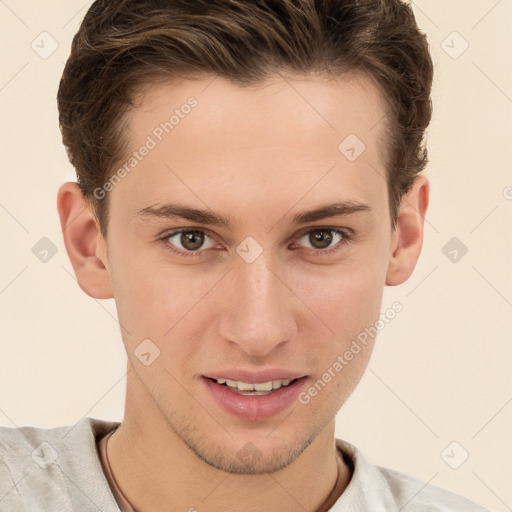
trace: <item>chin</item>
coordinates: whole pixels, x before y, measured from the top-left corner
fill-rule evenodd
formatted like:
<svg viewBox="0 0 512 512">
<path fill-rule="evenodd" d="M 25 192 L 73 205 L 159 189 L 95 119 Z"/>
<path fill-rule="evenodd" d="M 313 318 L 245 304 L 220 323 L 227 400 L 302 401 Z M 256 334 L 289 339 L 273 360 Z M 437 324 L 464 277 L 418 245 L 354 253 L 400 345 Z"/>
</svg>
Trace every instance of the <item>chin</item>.
<svg viewBox="0 0 512 512">
<path fill-rule="evenodd" d="M 223 436 L 224 440 L 215 440 L 209 435 L 200 436 L 196 429 L 181 428 L 178 434 L 187 446 L 197 457 L 210 466 L 227 473 L 245 475 L 253 475 L 273 473 L 282 470 L 294 462 L 315 439 L 323 429 L 319 429 L 298 435 L 297 431 L 281 436 L 270 436 L 269 432 L 260 433 L 251 440 L 250 430 L 246 431 L 245 441 L 237 437 L 231 437 Z"/>
<path fill-rule="evenodd" d="M 260 450 L 251 442 L 247 442 L 241 449 L 234 453 L 228 453 L 224 452 L 220 449 L 199 449 L 194 446 L 189 446 L 196 455 L 204 462 L 213 467 L 226 473 L 244 475 L 254 475 L 274 473 L 285 468 L 293 462 L 305 449 L 310 444 L 308 443 L 295 449 L 288 447 L 282 447 L 279 449 L 273 449 L 268 453 L 264 453 Z"/>
</svg>

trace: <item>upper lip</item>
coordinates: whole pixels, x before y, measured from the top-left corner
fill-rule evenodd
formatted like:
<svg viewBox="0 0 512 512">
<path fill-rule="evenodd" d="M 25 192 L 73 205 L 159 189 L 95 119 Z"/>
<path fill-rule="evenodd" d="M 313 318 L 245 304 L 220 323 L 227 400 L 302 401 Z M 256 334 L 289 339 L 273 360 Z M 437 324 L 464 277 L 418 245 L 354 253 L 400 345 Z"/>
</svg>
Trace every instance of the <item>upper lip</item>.
<svg viewBox="0 0 512 512">
<path fill-rule="evenodd" d="M 300 374 L 294 371 L 276 368 L 270 368 L 263 370 L 235 369 L 216 371 L 203 375 L 204 377 L 215 380 L 222 378 L 250 384 L 262 383 L 275 380 L 283 380 L 287 379 L 292 380 L 300 378 L 305 376 L 305 374 Z"/>
</svg>

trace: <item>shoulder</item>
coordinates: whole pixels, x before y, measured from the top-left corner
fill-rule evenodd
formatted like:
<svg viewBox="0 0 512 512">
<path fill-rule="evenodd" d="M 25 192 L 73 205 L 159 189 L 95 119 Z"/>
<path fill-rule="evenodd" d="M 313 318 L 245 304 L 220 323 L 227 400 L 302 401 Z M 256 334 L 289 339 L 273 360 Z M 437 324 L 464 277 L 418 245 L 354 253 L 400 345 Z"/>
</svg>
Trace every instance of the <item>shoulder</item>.
<svg viewBox="0 0 512 512">
<path fill-rule="evenodd" d="M 377 466 L 378 469 L 388 485 L 397 503 L 402 507 L 410 503 L 411 510 L 425 512 L 491 512 L 481 505 L 470 500 L 463 496 L 432 484 L 418 479 L 404 473 L 388 468 Z"/>
<path fill-rule="evenodd" d="M 341 505 L 358 504 L 359 510 L 392 511 L 398 511 L 405 509 L 411 512 L 492 512 L 486 508 L 460 495 L 398 471 L 370 463 L 356 446 L 344 440 L 337 439 L 336 444 L 347 462 L 353 466 L 353 474 L 350 483 L 338 502 Z M 333 512 L 339 510 L 334 507 Z M 345 497 L 346 503 L 342 502 Z"/>
<path fill-rule="evenodd" d="M 117 511 L 102 470 L 96 447 L 96 439 L 116 427 L 119 423 L 90 418 L 84 418 L 76 424 L 51 428 L 42 428 L 30 426 L 12 427 L 0 426 L 0 511 L 19 512 L 33 510 L 71 510 L 84 503 L 82 510 L 100 510 Z"/>
</svg>

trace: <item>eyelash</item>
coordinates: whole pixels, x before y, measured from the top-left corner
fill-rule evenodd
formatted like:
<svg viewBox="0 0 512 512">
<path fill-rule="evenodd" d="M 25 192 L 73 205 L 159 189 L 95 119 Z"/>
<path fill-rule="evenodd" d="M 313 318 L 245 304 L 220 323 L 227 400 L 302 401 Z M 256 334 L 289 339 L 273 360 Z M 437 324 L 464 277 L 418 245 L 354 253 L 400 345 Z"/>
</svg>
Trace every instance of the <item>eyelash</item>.
<svg viewBox="0 0 512 512">
<path fill-rule="evenodd" d="M 342 246 L 349 244 L 353 238 L 353 230 L 327 227 L 316 227 L 301 233 L 298 238 L 302 238 L 303 236 L 316 231 L 326 231 L 338 234 L 342 237 L 341 241 L 333 247 L 325 249 L 305 249 L 317 256 L 325 256 L 336 252 L 342 248 Z M 162 242 L 174 253 L 183 257 L 203 257 L 203 254 L 210 249 L 194 251 L 184 251 L 175 248 L 175 246 L 168 241 L 174 235 L 191 232 L 199 232 L 204 234 L 213 239 L 207 230 L 197 228 L 186 228 L 167 232 L 158 239 Z"/>
</svg>

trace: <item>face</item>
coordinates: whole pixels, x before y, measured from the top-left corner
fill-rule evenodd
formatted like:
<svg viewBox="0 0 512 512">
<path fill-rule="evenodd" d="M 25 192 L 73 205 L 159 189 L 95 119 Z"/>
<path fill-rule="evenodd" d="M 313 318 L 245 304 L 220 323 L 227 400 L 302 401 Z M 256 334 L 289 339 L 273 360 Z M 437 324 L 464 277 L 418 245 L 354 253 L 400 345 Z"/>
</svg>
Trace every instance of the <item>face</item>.
<svg viewBox="0 0 512 512">
<path fill-rule="evenodd" d="M 128 376 L 127 414 L 140 423 L 155 417 L 208 464 L 230 472 L 255 473 L 274 471 L 289 464 L 328 427 L 333 425 L 333 418 L 358 383 L 371 354 L 372 340 L 339 369 L 340 360 L 360 333 L 378 321 L 392 238 L 383 154 L 384 114 L 378 90 L 366 76 L 350 73 L 334 79 L 272 76 L 263 86 L 241 88 L 219 78 L 153 85 L 142 93 L 136 108 L 126 115 L 127 139 L 137 161 L 126 158 L 125 172 L 110 190 L 107 248 L 109 274 L 132 372 Z M 308 214 L 335 203 L 338 209 Z"/>
</svg>

